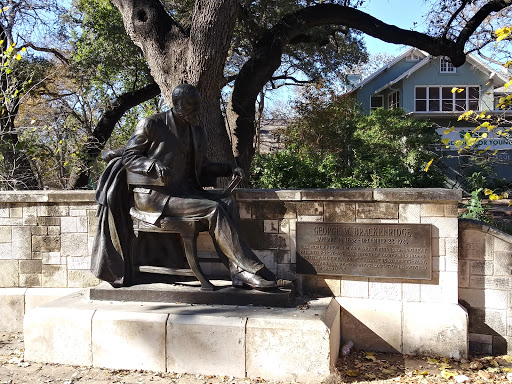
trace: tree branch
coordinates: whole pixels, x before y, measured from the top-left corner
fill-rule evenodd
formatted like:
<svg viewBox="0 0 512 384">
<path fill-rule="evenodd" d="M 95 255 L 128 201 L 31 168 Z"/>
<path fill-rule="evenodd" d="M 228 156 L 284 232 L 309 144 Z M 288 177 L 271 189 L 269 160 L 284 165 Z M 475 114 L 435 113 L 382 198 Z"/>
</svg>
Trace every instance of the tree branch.
<svg viewBox="0 0 512 384">
<path fill-rule="evenodd" d="M 446 38 L 447 36 L 448 31 L 452 23 L 455 19 L 465 7 L 467 4 L 469 0 L 463 0 L 460 6 L 452 15 L 446 25 L 445 29 L 443 33 L 442 38 Z"/>
</svg>

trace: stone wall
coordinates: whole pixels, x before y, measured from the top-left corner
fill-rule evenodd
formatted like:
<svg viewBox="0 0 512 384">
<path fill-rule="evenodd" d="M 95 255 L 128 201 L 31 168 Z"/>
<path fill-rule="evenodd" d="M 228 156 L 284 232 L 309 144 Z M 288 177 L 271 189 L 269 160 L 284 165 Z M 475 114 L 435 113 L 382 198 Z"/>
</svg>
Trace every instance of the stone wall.
<svg viewBox="0 0 512 384">
<path fill-rule="evenodd" d="M 460 191 L 440 189 L 352 189 L 348 190 L 237 190 L 235 194 L 239 207 L 243 234 L 249 245 L 267 266 L 281 278 L 297 278 L 300 290 L 307 294 L 325 294 L 335 296 L 342 307 L 342 339 L 353 339 L 357 348 L 418 354 L 431 354 L 456 357 L 467 356 L 467 313 L 458 303 L 458 231 L 457 204 L 461 197 Z M 0 193 L 0 287 L 83 287 L 95 285 L 99 282 L 88 271 L 90 263 L 90 249 L 96 226 L 94 192 L 50 191 Z M 432 225 L 433 280 L 413 280 L 346 277 L 321 277 L 296 274 L 296 222 L 367 223 L 417 223 Z M 197 248 L 202 257 L 216 257 L 209 234 L 201 234 Z M 207 273 L 219 274 L 228 272 L 220 263 L 211 263 L 205 267 Z"/>
<path fill-rule="evenodd" d="M 457 206 L 461 196 L 461 191 L 440 189 L 354 189 L 346 190 L 258 191 L 252 190 L 238 191 L 237 195 L 245 238 L 270 268 L 276 271 L 279 277 L 285 278 L 295 276 L 296 248 L 296 222 L 364 223 L 385 223 L 432 224 L 432 246 L 433 280 L 413 280 L 351 277 L 323 277 L 311 275 L 298 275 L 299 287 L 303 293 L 335 295 L 342 308 L 342 339 L 353 339 L 357 348 L 413 354 L 428 354 L 458 357 L 467 356 L 467 313 L 458 303 L 458 229 Z"/>
<path fill-rule="evenodd" d="M 512 313 L 510 309 L 512 302 L 512 236 L 482 223 L 470 220 L 460 220 L 459 235 L 459 299 L 469 314 L 469 333 L 470 349 L 476 352 L 498 354 L 512 353 Z"/>
<path fill-rule="evenodd" d="M 84 287 L 97 285 L 99 281 L 89 272 L 90 264 L 90 249 L 96 226 L 95 214 L 97 205 L 94 201 L 94 191 L 18 191 L 14 192 L 0 192 L 0 287 Z"/>
</svg>

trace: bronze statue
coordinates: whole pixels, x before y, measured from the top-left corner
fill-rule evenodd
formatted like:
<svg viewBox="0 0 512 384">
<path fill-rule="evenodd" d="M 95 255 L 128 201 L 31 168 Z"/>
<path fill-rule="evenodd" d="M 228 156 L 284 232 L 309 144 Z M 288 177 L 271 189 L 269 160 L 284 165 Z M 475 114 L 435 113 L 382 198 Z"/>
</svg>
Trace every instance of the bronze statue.
<svg viewBox="0 0 512 384">
<path fill-rule="evenodd" d="M 248 287 L 258 289 L 270 289 L 277 286 L 276 277 L 257 257 L 241 238 L 239 231 L 239 214 L 234 200 L 203 189 L 217 177 L 225 177 L 233 174 L 243 177 L 243 171 L 228 164 L 212 163 L 206 158 L 207 142 L 205 130 L 197 124 L 200 104 L 200 95 L 196 88 L 187 84 L 176 86 L 172 94 L 173 108 L 169 111 L 150 116 L 140 121 L 122 153 L 111 153 L 113 158 L 99 180 L 96 198 L 99 204 L 99 226 L 93 249 L 92 271 L 98 277 L 116 286 L 126 285 L 123 254 L 129 251 L 129 243 L 131 219 L 126 212 L 131 207 L 131 216 L 153 225 L 163 217 L 177 217 L 196 218 L 207 224 L 220 259 L 229 269 L 233 285 L 237 287 Z M 133 186 L 133 200 L 124 187 L 127 182 Z M 132 201 L 132 206 L 125 205 L 128 200 Z"/>
</svg>

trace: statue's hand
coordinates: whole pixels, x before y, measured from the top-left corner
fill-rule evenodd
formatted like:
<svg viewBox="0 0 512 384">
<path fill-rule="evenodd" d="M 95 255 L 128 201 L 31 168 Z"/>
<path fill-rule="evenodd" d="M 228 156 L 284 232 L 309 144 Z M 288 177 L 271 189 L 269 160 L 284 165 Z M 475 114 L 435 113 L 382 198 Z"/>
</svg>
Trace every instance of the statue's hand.
<svg viewBox="0 0 512 384">
<path fill-rule="evenodd" d="M 155 169 L 158 177 L 162 180 L 162 182 L 166 185 L 170 184 L 171 180 L 172 171 L 171 170 L 168 166 L 163 165 L 161 162 L 157 161 L 154 164 Z"/>
<path fill-rule="evenodd" d="M 245 175 L 245 174 L 242 168 L 238 167 L 236 167 L 233 171 L 233 175 L 236 176 L 241 177 L 239 178 L 244 179 Z"/>
</svg>

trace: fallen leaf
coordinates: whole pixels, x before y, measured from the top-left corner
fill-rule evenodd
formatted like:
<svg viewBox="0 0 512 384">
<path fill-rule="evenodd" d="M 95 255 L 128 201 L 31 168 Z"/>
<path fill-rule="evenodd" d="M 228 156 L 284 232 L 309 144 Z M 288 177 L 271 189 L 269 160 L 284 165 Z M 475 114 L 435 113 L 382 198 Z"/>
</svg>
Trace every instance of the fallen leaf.
<svg viewBox="0 0 512 384">
<path fill-rule="evenodd" d="M 429 364 L 438 364 L 439 362 L 439 360 L 431 358 L 428 358 L 427 361 Z"/>
<path fill-rule="evenodd" d="M 457 376 L 457 373 L 453 371 L 449 371 L 445 369 L 444 369 L 440 372 L 440 376 L 446 379 L 447 380 L 456 376 Z"/>
<path fill-rule="evenodd" d="M 390 374 L 394 374 L 395 372 L 394 370 L 390 369 L 382 369 L 381 372 L 388 375 Z"/>
<path fill-rule="evenodd" d="M 429 373 L 428 372 L 427 370 L 422 371 L 414 370 L 413 373 L 417 375 L 425 376 Z"/>
<path fill-rule="evenodd" d="M 438 369 L 443 370 L 451 368 L 451 365 L 446 363 L 442 363 L 438 365 Z"/>
<path fill-rule="evenodd" d="M 376 357 L 374 356 L 374 352 L 365 352 L 365 359 L 373 361 L 376 361 Z"/>
<path fill-rule="evenodd" d="M 482 370 L 479 370 L 478 372 L 478 376 L 485 380 L 489 380 L 491 376 L 490 373 Z"/>
<path fill-rule="evenodd" d="M 480 362 L 478 361 L 474 361 L 470 363 L 470 368 L 473 370 L 478 370 L 482 368 L 483 366 L 484 365 Z"/>
<path fill-rule="evenodd" d="M 352 377 L 357 377 L 359 375 L 359 371 L 357 370 L 348 370 L 344 373 L 348 374 L 346 375 Z"/>
</svg>

